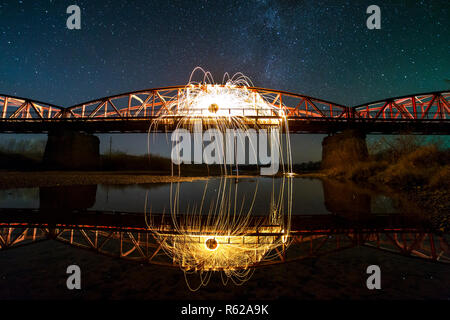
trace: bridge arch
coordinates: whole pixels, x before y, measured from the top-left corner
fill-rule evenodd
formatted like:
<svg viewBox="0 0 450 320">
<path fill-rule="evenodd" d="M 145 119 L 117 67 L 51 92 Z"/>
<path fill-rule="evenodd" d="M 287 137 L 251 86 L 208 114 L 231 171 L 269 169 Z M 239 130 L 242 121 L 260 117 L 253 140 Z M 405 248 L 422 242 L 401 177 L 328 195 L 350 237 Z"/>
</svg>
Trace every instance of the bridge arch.
<svg viewBox="0 0 450 320">
<path fill-rule="evenodd" d="M 26 98 L 8 95 L 0 94 L 0 119 L 49 119 L 58 118 L 62 117 L 65 108 L 56 105 Z"/>
<path fill-rule="evenodd" d="M 305 95 L 278 90 L 254 87 L 246 88 L 264 97 L 268 103 L 277 108 L 283 108 L 288 118 L 297 119 L 305 118 L 328 119 L 418 120 L 445 120 L 450 118 L 450 90 L 404 95 L 365 103 L 352 107 Z M 4 120 L 25 119 L 60 119 L 65 118 L 80 119 L 119 118 L 148 118 L 157 117 L 169 102 L 174 102 L 187 87 L 183 85 L 139 90 L 105 97 L 80 103 L 67 108 L 60 106 L 27 98 L 9 95 L 0 94 L 0 119 Z"/>
<path fill-rule="evenodd" d="M 184 86 L 176 86 L 148 89 L 119 94 L 85 102 L 67 108 L 71 117 L 79 119 L 108 118 L 147 118 L 158 117 L 162 111 L 170 103 L 176 103 L 181 94 L 191 87 Z M 278 90 L 254 87 L 237 87 L 263 96 L 268 103 L 276 108 L 285 109 L 287 117 L 318 118 L 346 118 L 350 116 L 350 108 L 346 106 L 325 100 L 304 95 Z M 245 109 L 241 114 L 245 117 Z M 200 87 L 203 85 L 196 85 Z"/>
<path fill-rule="evenodd" d="M 366 103 L 353 107 L 355 118 L 375 119 L 410 120 L 438 120 L 449 119 L 450 115 L 450 90 L 443 91 L 415 94 L 389 98 Z"/>
</svg>

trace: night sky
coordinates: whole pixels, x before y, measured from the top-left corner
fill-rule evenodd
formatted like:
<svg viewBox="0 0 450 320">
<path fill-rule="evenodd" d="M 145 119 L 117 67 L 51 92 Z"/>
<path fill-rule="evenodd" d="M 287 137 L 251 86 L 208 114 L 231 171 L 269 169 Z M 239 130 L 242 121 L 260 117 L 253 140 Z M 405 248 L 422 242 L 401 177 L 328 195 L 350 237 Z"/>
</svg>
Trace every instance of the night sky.
<svg viewBox="0 0 450 320">
<path fill-rule="evenodd" d="M 69 0 L 40 1 L 32 0 L 14 1 L 0 1 L 0 93 L 30 98 L 64 106 L 69 106 L 83 101 L 134 90 L 165 86 L 185 84 L 193 68 L 200 66 L 212 72 L 216 80 L 221 81 L 224 72 L 242 72 L 251 78 L 255 86 L 291 91 L 349 105 L 400 95 L 448 89 L 450 84 L 450 4 L 447 0 L 437 1 L 394 0 L 388 1 L 290 1 L 131 1 Z M 66 28 L 67 6 L 77 4 L 81 9 L 81 30 L 70 30 Z M 366 27 L 367 7 L 376 3 L 381 9 L 381 30 L 370 30 Z M 304 136 L 299 138 L 312 158 L 320 154 L 320 137 Z M 115 143 L 126 143 L 129 136 L 115 136 Z"/>
</svg>

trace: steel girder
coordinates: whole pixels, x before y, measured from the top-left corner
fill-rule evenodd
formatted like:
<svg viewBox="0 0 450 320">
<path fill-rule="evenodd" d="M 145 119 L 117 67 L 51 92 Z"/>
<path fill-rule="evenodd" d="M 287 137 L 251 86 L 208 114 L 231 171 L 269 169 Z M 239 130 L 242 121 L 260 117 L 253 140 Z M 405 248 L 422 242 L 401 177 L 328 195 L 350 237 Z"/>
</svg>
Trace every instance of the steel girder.
<svg viewBox="0 0 450 320">
<path fill-rule="evenodd" d="M 367 103 L 354 107 L 350 107 L 328 101 L 307 96 L 278 90 L 252 87 L 244 89 L 260 95 L 276 110 L 282 109 L 288 124 L 289 131 L 293 133 L 331 133 L 349 129 L 361 130 L 368 133 L 379 133 L 392 134 L 406 132 L 424 134 L 450 134 L 450 90 L 445 91 L 417 94 L 393 98 Z M 151 121 L 158 118 L 169 106 L 177 105 L 179 97 L 187 90 L 185 85 L 135 91 L 102 98 L 86 102 L 67 108 L 22 98 L 4 95 L 0 95 L 0 132 L 10 132 L 37 133 L 62 130 L 84 131 L 90 133 L 115 132 L 147 132 Z M 260 128 L 266 126 L 273 118 L 280 119 L 280 115 L 247 115 L 242 109 L 242 115 L 250 127 Z M 176 127 L 177 119 L 176 108 L 172 108 L 171 117 L 159 123 L 153 129 L 160 132 L 172 131 Z"/>
<path fill-rule="evenodd" d="M 265 260 L 249 267 L 258 267 L 291 262 L 318 257 L 361 246 L 371 248 L 385 252 L 416 258 L 444 263 L 450 263 L 450 249 L 448 235 L 437 235 L 422 230 L 404 229 L 406 230 L 381 229 L 361 231 L 351 230 L 321 230 L 317 232 L 310 230 L 300 230 L 292 231 L 287 241 L 288 245 L 275 249 L 275 259 Z M 156 240 L 151 231 L 145 230 L 125 230 L 112 227 L 85 228 L 81 226 L 62 225 L 51 226 L 39 225 L 41 226 L 5 224 L 0 227 L 0 250 L 7 250 L 45 240 L 53 240 L 67 244 L 74 247 L 91 251 L 107 256 L 143 263 L 173 267 L 180 267 L 168 258 L 162 249 L 162 245 Z"/>
<path fill-rule="evenodd" d="M 4 95 L 0 94 L 0 119 L 42 119 L 40 120 L 49 119 L 62 118 L 64 108 L 62 107 L 47 103 L 33 100 L 26 98 Z"/>
<path fill-rule="evenodd" d="M 402 119 L 413 120 L 448 119 L 450 115 L 450 91 L 446 91 L 417 94 L 386 99 L 362 104 L 355 107 L 351 107 L 304 95 L 277 90 L 253 87 L 247 89 L 264 97 L 269 104 L 276 108 L 283 109 L 288 119 L 302 118 L 353 119 L 388 119 L 397 120 Z M 67 108 L 25 98 L 5 95 L 0 95 L 0 119 L 64 119 L 68 118 L 90 120 L 109 118 L 113 119 L 140 118 L 151 118 L 158 117 L 167 106 L 168 102 L 176 104 L 179 96 L 186 90 L 186 86 L 174 86 L 136 91 L 102 98 L 78 104 Z M 245 116 L 245 109 L 242 114 Z"/>
</svg>

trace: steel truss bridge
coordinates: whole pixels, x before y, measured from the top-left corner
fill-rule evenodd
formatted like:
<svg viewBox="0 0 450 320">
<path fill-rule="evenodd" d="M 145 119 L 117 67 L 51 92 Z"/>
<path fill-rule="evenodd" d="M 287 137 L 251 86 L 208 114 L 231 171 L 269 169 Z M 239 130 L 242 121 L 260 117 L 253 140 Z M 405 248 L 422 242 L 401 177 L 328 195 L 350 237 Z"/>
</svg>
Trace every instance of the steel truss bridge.
<svg viewBox="0 0 450 320">
<path fill-rule="evenodd" d="M 145 225 L 142 214 L 101 212 L 92 212 L 76 213 L 76 222 L 73 215 L 64 215 L 32 209 L 6 209 L 0 212 L 0 251 L 13 249 L 45 241 L 54 240 L 81 249 L 107 256 L 147 264 L 178 268 L 180 267 L 163 252 L 161 243 L 155 240 L 152 229 Z M 284 246 L 276 249 L 276 260 L 259 262 L 249 267 L 260 267 L 298 261 L 327 255 L 357 247 L 365 247 L 408 257 L 450 264 L 450 235 L 446 234 L 436 235 L 420 221 L 405 221 L 400 218 L 387 216 L 371 217 L 370 221 L 346 222 L 340 221 L 337 216 L 326 215 L 324 216 L 293 216 L 289 247 Z M 246 235 L 247 238 L 259 239 L 263 235 L 256 233 Z"/>
<path fill-rule="evenodd" d="M 369 133 L 395 133 L 450 134 L 450 90 L 437 92 L 424 93 L 386 99 L 351 107 L 300 94 L 262 88 L 251 87 L 247 90 L 263 96 L 275 109 L 283 109 L 287 119 L 289 130 L 294 133 L 330 133 L 349 129 L 357 129 Z M 0 94 L 0 132 L 40 133 L 63 129 L 81 131 L 91 133 L 122 132 L 148 132 L 151 121 L 158 118 L 162 113 L 168 112 L 168 104 L 177 104 L 180 96 L 187 90 L 185 86 L 174 86 L 130 92 L 81 103 L 67 108 L 33 100 Z M 281 119 L 275 112 L 271 115 L 254 115 L 254 109 L 249 116 L 244 109 L 237 114 L 245 119 L 250 127 L 260 128 L 266 126 L 272 119 Z M 156 127 L 157 131 L 172 131 L 178 116 L 176 112 L 171 111 L 171 117 Z"/>
</svg>

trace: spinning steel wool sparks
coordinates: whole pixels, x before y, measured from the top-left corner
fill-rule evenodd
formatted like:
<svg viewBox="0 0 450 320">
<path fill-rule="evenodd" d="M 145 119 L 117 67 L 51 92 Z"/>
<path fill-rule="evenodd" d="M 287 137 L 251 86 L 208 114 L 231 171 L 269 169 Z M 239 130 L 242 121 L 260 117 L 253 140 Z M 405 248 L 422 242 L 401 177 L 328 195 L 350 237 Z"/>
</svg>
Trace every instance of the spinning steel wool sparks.
<svg viewBox="0 0 450 320">
<path fill-rule="evenodd" d="M 264 124 L 281 125 L 286 122 L 286 110 L 281 106 L 270 103 L 267 98 L 271 96 L 269 93 L 266 98 L 262 93 L 255 90 L 250 90 L 253 86 L 250 79 L 239 72 L 230 78 L 226 73 L 221 84 L 216 84 L 213 79 L 210 73 L 197 66 L 192 72 L 188 83 L 184 89 L 179 91 L 177 96 L 166 102 L 164 107 L 160 112 L 157 119 L 153 120 L 153 125 L 175 120 L 181 126 L 185 126 L 193 123 L 197 120 L 201 120 L 205 125 L 221 127 L 227 126 L 232 127 L 244 127 L 253 120 L 249 117 L 260 117 L 264 118 Z M 199 82 L 192 81 L 193 77 L 197 71 L 203 72 L 203 81 Z"/>
<path fill-rule="evenodd" d="M 174 116 L 188 118 L 213 118 L 216 120 L 219 118 L 225 118 L 222 120 L 238 120 L 236 118 L 255 116 L 273 116 L 272 124 L 277 124 L 281 122 L 285 116 L 284 110 L 267 102 L 261 94 L 255 91 L 249 90 L 252 84 L 245 76 L 241 75 L 227 80 L 224 84 L 204 83 L 195 83 L 190 80 L 184 91 L 180 91 L 180 95 L 176 101 L 169 103 L 166 112 L 162 113 L 161 117 L 169 117 Z"/>
<path fill-rule="evenodd" d="M 249 78 L 239 72 L 230 78 L 228 74 L 224 75 L 222 84 L 215 84 L 211 74 L 197 66 L 193 71 L 185 88 L 178 91 L 177 97 L 165 102 L 157 117 L 150 122 L 148 147 L 150 152 L 150 134 L 152 130 L 168 123 L 176 128 L 172 134 L 172 151 L 181 140 L 186 139 L 185 134 L 190 131 L 195 132 L 194 143 L 194 163 L 220 164 L 243 164 L 245 160 L 245 142 L 249 141 L 249 164 L 259 164 L 263 162 L 256 160 L 258 154 L 261 159 L 263 152 L 267 152 L 265 145 L 259 144 L 259 154 L 254 124 L 264 126 L 264 130 L 259 130 L 258 134 L 263 133 L 265 143 L 268 135 L 271 145 L 271 155 L 277 166 L 281 164 L 284 171 L 291 172 L 291 162 L 289 132 L 285 106 L 281 104 L 277 105 L 269 102 L 267 97 L 255 90 L 250 90 L 253 86 Z M 214 133 L 208 132 L 208 136 L 202 138 L 211 142 L 209 149 L 214 144 L 220 143 L 216 146 L 215 155 L 216 160 L 203 161 L 204 155 L 201 149 L 206 144 L 202 141 L 201 132 L 205 130 L 215 129 Z M 196 82 L 192 80 L 197 71 L 203 72 L 203 78 L 201 82 Z M 240 150 L 234 150 L 235 137 L 242 146 Z M 178 165 L 181 161 L 173 158 L 172 152 L 172 161 Z M 191 163 L 191 159 L 183 159 L 185 163 Z M 226 165 L 222 167 L 227 174 Z M 274 174 L 279 170 L 277 169 L 270 174 Z M 281 154 L 282 160 L 278 159 Z M 231 145 L 226 143 L 231 141 Z"/>
<path fill-rule="evenodd" d="M 222 178 L 218 189 L 213 196 L 207 199 L 206 194 L 209 183 L 205 185 L 202 200 L 198 203 L 190 204 L 187 209 L 180 207 L 180 184 L 171 186 L 171 224 L 161 226 L 155 235 L 163 250 L 185 273 L 188 286 L 192 290 L 197 290 L 208 283 L 213 272 L 221 272 L 222 280 L 225 285 L 230 279 L 236 284 L 241 284 L 249 279 L 255 266 L 260 262 L 270 260 L 277 256 L 275 249 L 287 245 L 290 227 L 291 203 L 291 178 L 283 176 L 280 190 L 275 190 L 273 181 L 272 193 L 268 198 L 267 209 L 262 218 L 256 219 L 252 214 L 255 198 L 258 192 L 257 182 L 247 204 L 238 187 L 231 178 Z M 230 78 L 226 73 L 222 84 L 214 84 L 211 74 L 197 67 L 191 75 L 188 85 L 178 95 L 176 100 L 167 103 L 157 119 L 153 120 L 149 132 L 149 136 L 152 127 L 168 121 L 176 121 L 176 128 L 184 131 L 173 131 L 171 140 L 179 143 L 181 134 L 191 131 L 198 134 L 201 146 L 203 142 L 201 132 L 204 128 L 217 130 L 215 140 L 220 139 L 232 130 L 239 130 L 235 138 L 242 143 L 239 151 L 234 152 L 235 145 L 224 144 L 214 152 L 222 153 L 220 159 L 227 161 L 214 163 L 222 164 L 223 173 L 235 172 L 239 176 L 238 164 L 243 163 L 231 158 L 246 152 L 245 141 L 249 141 L 249 152 L 256 152 L 261 145 L 254 142 L 248 135 L 257 133 L 248 129 L 248 123 L 254 121 L 249 117 L 264 116 L 267 125 L 271 126 L 270 130 L 271 148 L 271 157 L 281 155 L 281 160 L 276 159 L 277 167 L 280 163 L 283 173 L 290 173 L 291 161 L 288 129 L 285 131 L 285 142 L 281 143 L 281 129 L 287 129 L 287 123 L 284 109 L 267 102 L 262 95 L 249 89 L 252 85 L 250 79 L 239 73 Z M 191 274 L 197 274 L 200 278 L 200 285 L 193 286 L 187 276 Z M 203 71 L 203 81 L 197 83 L 192 81 L 195 71 Z M 150 227 L 152 223 L 151 216 L 147 221 Z M 230 158 L 230 147 L 234 151 Z M 180 161 L 172 161 L 179 166 Z M 182 171 L 178 166 L 178 175 Z M 191 146 L 189 141 L 187 148 Z"/>
</svg>

